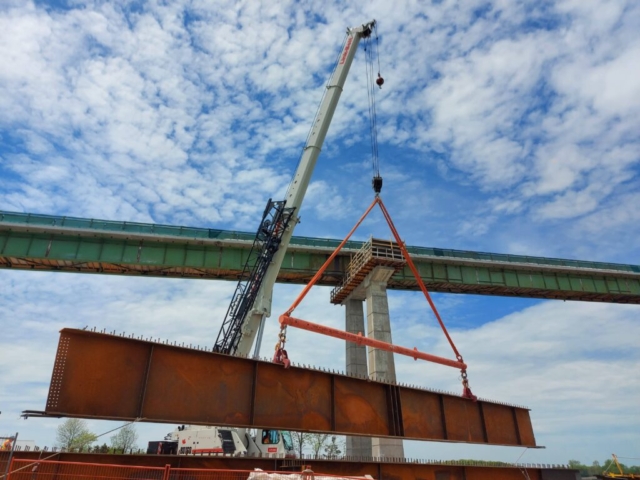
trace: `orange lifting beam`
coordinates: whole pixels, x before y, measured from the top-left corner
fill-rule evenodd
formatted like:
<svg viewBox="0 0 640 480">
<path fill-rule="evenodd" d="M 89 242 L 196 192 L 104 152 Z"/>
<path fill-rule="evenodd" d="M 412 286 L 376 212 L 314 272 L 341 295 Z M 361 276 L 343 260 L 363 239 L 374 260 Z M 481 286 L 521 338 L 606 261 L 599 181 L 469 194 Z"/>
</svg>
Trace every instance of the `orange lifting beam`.
<svg viewBox="0 0 640 480">
<path fill-rule="evenodd" d="M 439 364 L 456 368 L 466 369 L 467 365 L 461 361 L 448 359 L 419 351 L 416 348 L 412 349 L 395 345 L 385 342 L 366 337 L 361 334 L 355 334 L 332 328 L 289 316 L 283 315 L 278 318 L 282 326 L 293 326 L 300 329 L 322 334 L 354 343 L 371 347 L 411 357 L 415 360 L 420 359 Z"/>
</svg>

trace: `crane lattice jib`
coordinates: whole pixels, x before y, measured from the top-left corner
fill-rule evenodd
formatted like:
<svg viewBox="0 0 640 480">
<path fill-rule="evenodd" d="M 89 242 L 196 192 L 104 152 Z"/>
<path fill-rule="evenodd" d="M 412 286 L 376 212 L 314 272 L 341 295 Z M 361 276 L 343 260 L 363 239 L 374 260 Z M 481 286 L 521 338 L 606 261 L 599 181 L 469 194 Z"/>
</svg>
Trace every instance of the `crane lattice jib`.
<svg viewBox="0 0 640 480">
<path fill-rule="evenodd" d="M 242 324 L 254 303 L 267 270 L 274 256 L 280 247 L 282 236 L 287 227 L 294 209 L 285 208 L 285 201 L 275 202 L 269 199 L 251 249 L 223 322 L 214 347 L 214 351 L 229 354 L 234 354 L 238 346 Z"/>
</svg>

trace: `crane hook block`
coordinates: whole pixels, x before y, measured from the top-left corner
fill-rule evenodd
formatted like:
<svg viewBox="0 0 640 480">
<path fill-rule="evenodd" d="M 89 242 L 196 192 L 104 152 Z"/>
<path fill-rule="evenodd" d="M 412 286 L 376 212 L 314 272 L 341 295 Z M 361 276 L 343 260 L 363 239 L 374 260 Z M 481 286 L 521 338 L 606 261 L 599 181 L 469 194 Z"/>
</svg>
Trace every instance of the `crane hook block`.
<svg viewBox="0 0 640 480">
<path fill-rule="evenodd" d="M 378 74 L 378 78 L 376 80 L 376 84 L 380 87 L 378 88 L 382 88 L 383 83 L 384 85 L 384 81 L 383 77 L 380 76 L 380 74 Z"/>
<path fill-rule="evenodd" d="M 374 191 L 377 195 L 381 192 L 383 181 L 382 177 L 378 175 L 375 175 L 372 180 L 372 184 Z"/>
</svg>

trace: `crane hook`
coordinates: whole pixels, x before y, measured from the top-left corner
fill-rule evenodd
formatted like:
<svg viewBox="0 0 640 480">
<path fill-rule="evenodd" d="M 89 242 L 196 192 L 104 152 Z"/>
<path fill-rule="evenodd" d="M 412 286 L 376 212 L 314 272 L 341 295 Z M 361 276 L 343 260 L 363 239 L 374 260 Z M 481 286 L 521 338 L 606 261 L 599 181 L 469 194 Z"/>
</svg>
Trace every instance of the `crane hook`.
<svg viewBox="0 0 640 480">
<path fill-rule="evenodd" d="M 469 399 L 476 403 L 477 400 L 477 396 L 473 394 L 471 390 L 469 385 L 467 373 L 465 369 L 464 368 L 461 372 L 463 390 L 462 397 L 465 398 Z"/>
<path fill-rule="evenodd" d="M 376 79 L 376 83 L 379 87 L 381 90 L 383 83 L 384 85 L 384 79 L 385 78 L 381 77 L 380 73 L 378 73 L 378 78 Z"/>
<path fill-rule="evenodd" d="M 289 368 L 291 363 L 287 352 L 284 347 L 286 342 L 286 326 L 282 326 L 280 332 L 278 335 L 278 341 L 275 347 L 275 351 L 274 356 L 272 362 L 284 365 L 284 368 Z"/>
<path fill-rule="evenodd" d="M 382 177 L 378 174 L 373 177 L 372 182 L 372 186 L 377 197 L 380 193 L 382 188 L 383 182 L 383 181 Z"/>
</svg>

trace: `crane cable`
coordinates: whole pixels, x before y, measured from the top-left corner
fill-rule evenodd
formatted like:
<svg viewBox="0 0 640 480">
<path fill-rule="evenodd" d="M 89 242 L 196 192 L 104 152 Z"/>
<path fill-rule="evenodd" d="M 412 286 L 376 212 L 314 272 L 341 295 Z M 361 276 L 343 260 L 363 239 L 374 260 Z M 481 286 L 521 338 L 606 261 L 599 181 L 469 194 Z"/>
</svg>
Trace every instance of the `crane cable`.
<svg viewBox="0 0 640 480">
<path fill-rule="evenodd" d="M 368 104 L 370 125 L 371 150 L 373 175 L 372 184 L 376 197 L 379 197 L 383 182 L 380 175 L 378 143 L 377 139 L 376 92 L 376 84 L 381 90 L 384 80 L 380 73 L 379 42 L 376 23 L 373 28 L 375 36 L 375 46 L 371 35 L 364 38 L 365 61 L 367 85 Z M 422 290 L 440 326 L 458 361 L 463 362 L 463 358 L 453 341 L 426 287 L 422 285 Z M 470 389 L 466 369 L 462 369 L 461 378 L 463 386 L 463 396 L 476 400 Z M 380 203 L 381 208 L 392 230 L 396 230 L 384 205 Z M 375 65 L 377 61 L 377 78 L 375 74 Z M 417 278 L 417 269 L 414 273 Z M 412 266 L 412 262 L 408 263 Z"/>
<path fill-rule="evenodd" d="M 379 196 L 382 186 L 382 177 L 380 176 L 378 144 L 377 137 L 377 125 L 376 104 L 375 100 L 376 90 L 375 86 L 382 88 L 384 81 L 380 73 L 379 44 L 379 40 L 377 32 L 377 23 L 373 27 L 375 34 L 375 46 L 371 35 L 364 38 L 365 62 L 366 75 L 370 134 L 372 165 L 372 184 L 375 194 Z M 375 78 L 375 61 L 377 61 L 377 78 Z M 374 62 L 374 54 L 376 58 Z"/>
</svg>

